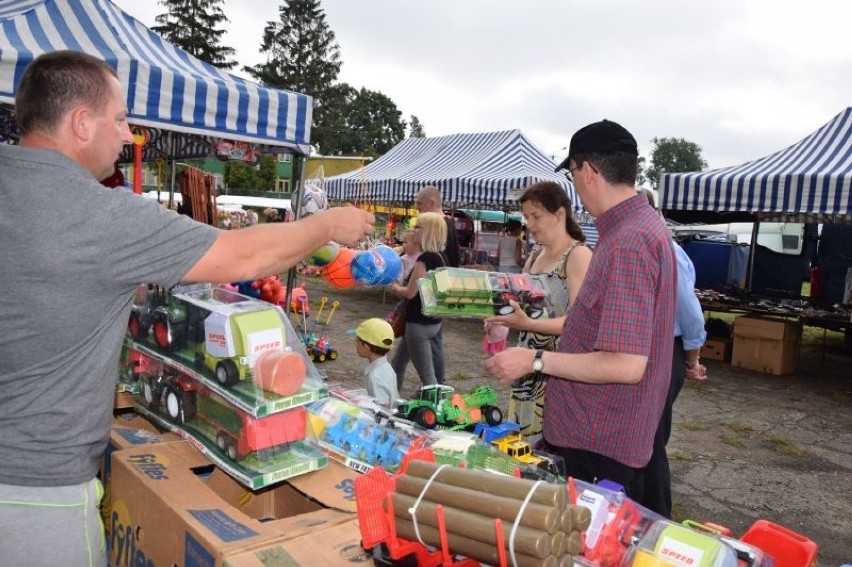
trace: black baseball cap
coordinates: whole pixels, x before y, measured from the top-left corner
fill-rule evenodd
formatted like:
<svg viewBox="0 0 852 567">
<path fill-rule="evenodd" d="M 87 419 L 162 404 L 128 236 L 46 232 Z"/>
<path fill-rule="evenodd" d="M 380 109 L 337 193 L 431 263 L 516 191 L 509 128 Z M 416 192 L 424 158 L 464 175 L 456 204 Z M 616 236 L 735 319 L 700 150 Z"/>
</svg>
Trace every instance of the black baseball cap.
<svg viewBox="0 0 852 567">
<path fill-rule="evenodd" d="M 555 171 L 567 169 L 570 161 L 576 154 L 623 152 L 638 155 L 638 148 L 637 143 L 633 135 L 618 123 L 606 119 L 587 125 L 576 132 L 571 138 L 568 156 L 556 167 Z"/>
</svg>

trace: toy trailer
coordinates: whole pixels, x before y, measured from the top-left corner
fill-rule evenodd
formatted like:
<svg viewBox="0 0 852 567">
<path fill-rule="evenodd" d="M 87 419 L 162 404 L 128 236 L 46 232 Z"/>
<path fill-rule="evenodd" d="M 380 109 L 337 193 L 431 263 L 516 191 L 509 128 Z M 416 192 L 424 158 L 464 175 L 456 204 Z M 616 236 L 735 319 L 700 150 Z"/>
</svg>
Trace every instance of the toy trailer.
<svg viewBox="0 0 852 567">
<path fill-rule="evenodd" d="M 215 393 L 201 385 L 193 379 L 167 368 L 162 368 L 158 374 L 145 373 L 140 377 L 141 393 L 145 406 L 151 411 L 166 418 L 178 426 L 188 426 L 214 443 L 231 460 L 238 461 L 255 452 L 261 460 L 274 452 L 285 451 L 290 443 L 305 439 L 307 414 L 305 407 L 300 406 L 260 418 L 256 418 L 234 407 Z"/>
</svg>

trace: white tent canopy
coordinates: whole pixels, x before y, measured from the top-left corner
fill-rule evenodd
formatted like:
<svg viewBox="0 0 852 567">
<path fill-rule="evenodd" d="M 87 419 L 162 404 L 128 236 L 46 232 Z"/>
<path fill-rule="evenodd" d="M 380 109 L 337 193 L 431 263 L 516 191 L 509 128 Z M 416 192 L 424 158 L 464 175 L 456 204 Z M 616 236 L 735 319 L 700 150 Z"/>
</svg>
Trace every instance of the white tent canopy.
<svg viewBox="0 0 852 567">
<path fill-rule="evenodd" d="M 282 146 L 302 155 L 308 155 L 313 100 L 307 95 L 267 88 L 235 76 L 199 60 L 176 47 L 118 8 L 109 0 L 3 0 L 0 4 L 0 103 L 14 104 L 15 89 L 25 68 L 37 56 L 47 52 L 66 49 L 85 52 L 103 59 L 116 69 L 127 96 L 129 120 L 132 124 L 166 130 L 266 145 Z"/>
<path fill-rule="evenodd" d="M 582 206 L 572 184 L 562 175 L 554 172 L 555 164 L 539 150 L 518 129 L 487 133 L 459 134 L 428 138 L 409 138 L 401 142 L 380 158 L 361 169 L 325 179 L 329 199 L 378 202 L 402 204 L 413 202 L 419 189 L 430 184 L 441 190 L 445 204 L 494 208 L 514 206 L 520 193 L 528 186 L 539 181 L 554 181 L 565 189 L 576 211 L 582 210 Z"/>
</svg>

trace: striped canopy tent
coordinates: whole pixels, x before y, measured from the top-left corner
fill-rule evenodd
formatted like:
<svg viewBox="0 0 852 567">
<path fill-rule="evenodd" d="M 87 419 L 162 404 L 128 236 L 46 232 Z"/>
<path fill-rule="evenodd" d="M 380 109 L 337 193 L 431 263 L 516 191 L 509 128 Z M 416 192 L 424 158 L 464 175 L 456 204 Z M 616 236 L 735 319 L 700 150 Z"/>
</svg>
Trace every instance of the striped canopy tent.
<svg viewBox="0 0 852 567">
<path fill-rule="evenodd" d="M 758 219 L 772 221 L 852 222 L 852 106 L 812 134 L 792 146 L 764 158 L 738 166 L 695 173 L 680 173 L 662 174 L 660 182 L 662 208 L 670 218 L 684 222 L 711 222 Z"/>
<path fill-rule="evenodd" d="M 380 158 L 359 170 L 325 179 L 329 199 L 396 204 L 413 202 L 419 190 L 426 185 L 436 186 L 441 192 L 445 205 L 460 207 L 514 208 L 523 189 L 537 181 L 553 181 L 564 187 L 576 211 L 582 211 L 582 206 L 572 184 L 563 176 L 554 172 L 554 162 L 540 151 L 518 130 L 484 133 L 458 134 L 427 138 L 409 138 L 401 142 Z"/>
<path fill-rule="evenodd" d="M 265 146 L 283 147 L 296 154 L 308 155 L 313 100 L 307 95 L 266 88 L 230 74 L 197 59 L 171 44 L 107 0 L 3 0 L 0 4 L 0 104 L 13 105 L 16 86 L 26 66 L 37 56 L 46 52 L 67 49 L 85 52 L 104 59 L 115 69 L 126 92 L 130 124 L 148 127 L 155 133 L 161 130 L 205 137 L 207 143 L 196 143 L 202 154 L 210 152 L 210 141 L 218 139 L 247 142 L 261 148 Z M 191 143 L 174 157 L 194 157 Z"/>
</svg>

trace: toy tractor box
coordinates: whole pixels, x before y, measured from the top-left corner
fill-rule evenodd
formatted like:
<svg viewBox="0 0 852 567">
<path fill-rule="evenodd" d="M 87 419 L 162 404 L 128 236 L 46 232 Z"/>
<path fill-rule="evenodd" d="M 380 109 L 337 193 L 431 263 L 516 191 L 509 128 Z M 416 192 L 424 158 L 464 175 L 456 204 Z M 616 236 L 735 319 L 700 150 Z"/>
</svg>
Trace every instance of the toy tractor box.
<svg viewBox="0 0 852 567">
<path fill-rule="evenodd" d="M 142 362 L 139 379 L 140 387 L 135 399 L 137 411 L 161 427 L 176 433 L 248 488 L 258 489 L 297 475 L 304 474 L 326 466 L 328 457 L 317 445 L 308 426 L 305 406 L 301 405 L 258 418 L 233 404 L 214 389 L 209 382 L 184 373 L 165 362 L 141 353 L 134 353 L 131 357 Z"/>
<path fill-rule="evenodd" d="M 495 315 L 506 315 L 513 311 L 510 301 L 515 301 L 532 318 L 547 316 L 551 317 L 563 314 L 555 312 L 551 300 L 551 292 L 545 275 L 539 275 L 492 272 L 463 268 L 449 268 L 443 267 L 428 272 L 418 283 L 425 315 L 443 317 L 483 318 Z"/>
<path fill-rule="evenodd" d="M 119 370 L 119 383 L 131 391 L 138 391 L 138 377 L 146 371 L 145 364 L 164 364 L 170 370 L 199 382 L 232 404 L 256 417 L 262 417 L 327 397 L 327 392 L 321 376 L 305 351 L 304 345 L 280 307 L 210 284 L 195 284 L 186 286 L 177 286 L 170 291 L 150 286 L 140 286 L 135 296 L 128 324 L 126 355 Z"/>
</svg>

